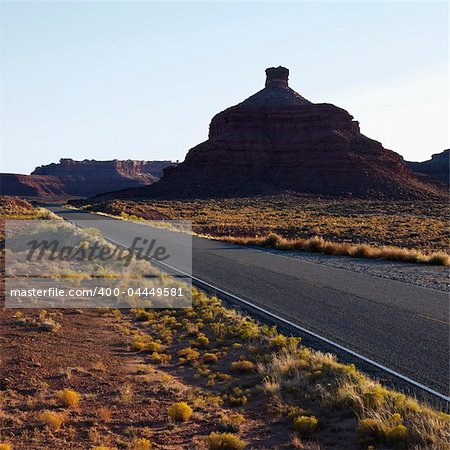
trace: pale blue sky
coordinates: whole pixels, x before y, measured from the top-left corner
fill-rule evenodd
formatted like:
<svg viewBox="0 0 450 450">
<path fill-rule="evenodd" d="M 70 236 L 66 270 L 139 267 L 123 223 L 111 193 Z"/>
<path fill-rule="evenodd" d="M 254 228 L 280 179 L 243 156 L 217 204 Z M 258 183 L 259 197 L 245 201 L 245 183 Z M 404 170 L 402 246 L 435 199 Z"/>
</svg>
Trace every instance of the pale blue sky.
<svg viewBox="0 0 450 450">
<path fill-rule="evenodd" d="M 283 65 L 291 69 L 290 86 L 311 101 L 333 103 L 349 111 L 360 122 L 363 133 L 410 160 L 424 160 L 448 147 L 448 3 L 262 3 L 98 3 L 78 2 L 70 3 L 4 2 L 0 5 L 1 129 L 2 172 L 28 173 L 37 165 L 58 161 L 60 157 L 107 159 L 183 159 L 188 149 L 206 139 L 210 120 L 214 114 L 246 98 L 263 87 L 265 67 Z"/>
</svg>

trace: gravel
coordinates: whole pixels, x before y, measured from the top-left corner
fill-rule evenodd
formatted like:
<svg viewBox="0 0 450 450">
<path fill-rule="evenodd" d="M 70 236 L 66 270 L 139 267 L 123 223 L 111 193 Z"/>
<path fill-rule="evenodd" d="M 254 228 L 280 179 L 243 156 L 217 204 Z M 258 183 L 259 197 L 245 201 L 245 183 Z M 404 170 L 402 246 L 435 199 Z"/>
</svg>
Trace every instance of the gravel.
<svg viewBox="0 0 450 450">
<path fill-rule="evenodd" d="M 382 260 L 375 260 L 358 258 L 354 258 L 343 256 L 335 256 L 313 253 L 290 251 L 285 251 L 269 249 L 267 251 L 314 263 L 320 264 L 351 271 L 358 272 L 389 279 L 405 283 L 438 290 L 446 292 L 450 292 L 450 271 L 449 267 L 397 262 Z"/>
</svg>

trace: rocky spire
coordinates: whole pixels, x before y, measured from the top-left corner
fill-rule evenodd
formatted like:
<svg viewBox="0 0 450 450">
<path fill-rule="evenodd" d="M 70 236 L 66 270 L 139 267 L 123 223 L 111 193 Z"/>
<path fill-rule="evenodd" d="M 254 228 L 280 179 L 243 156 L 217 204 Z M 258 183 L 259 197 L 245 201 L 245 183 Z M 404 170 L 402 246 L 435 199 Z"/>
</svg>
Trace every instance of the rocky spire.
<svg viewBox="0 0 450 450">
<path fill-rule="evenodd" d="M 265 70 L 266 76 L 266 82 L 265 84 L 266 88 L 280 87 L 284 88 L 288 88 L 289 69 L 281 66 L 276 67 L 272 67 Z"/>
</svg>

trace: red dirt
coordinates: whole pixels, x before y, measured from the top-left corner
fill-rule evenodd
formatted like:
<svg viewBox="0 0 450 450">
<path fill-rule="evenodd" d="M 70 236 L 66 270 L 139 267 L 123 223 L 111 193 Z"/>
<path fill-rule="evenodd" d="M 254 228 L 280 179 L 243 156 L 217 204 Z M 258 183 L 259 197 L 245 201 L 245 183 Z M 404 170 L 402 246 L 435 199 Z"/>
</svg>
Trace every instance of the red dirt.
<svg viewBox="0 0 450 450">
<path fill-rule="evenodd" d="M 143 356 L 128 350 L 128 338 L 114 329 L 114 318 L 102 316 L 98 310 L 86 310 L 81 313 L 66 310 L 62 313 L 51 313 L 62 326 L 58 332 L 44 332 L 18 324 L 13 310 L 1 310 L 0 315 L 0 362 L 0 402 L 2 409 L 0 417 L 0 433 L 2 439 L 12 443 L 14 450 L 88 449 L 95 445 L 107 445 L 121 448 L 132 440 L 133 434 L 140 437 L 149 435 L 154 448 L 175 449 L 205 448 L 204 436 L 218 429 L 215 425 L 220 413 L 227 413 L 226 409 L 212 405 L 194 409 L 194 416 L 187 423 L 174 425 L 168 421 L 166 410 L 172 403 L 185 400 L 195 387 L 177 379 L 169 382 L 162 381 L 165 371 L 147 363 L 145 372 L 138 366 L 144 362 Z M 255 401 L 246 411 L 239 411 L 246 415 L 246 422 L 242 430 L 243 438 L 252 441 L 252 448 L 292 448 L 289 443 L 292 433 L 285 421 L 279 421 L 275 414 L 266 413 L 267 406 Z M 55 403 L 54 391 L 66 388 L 74 389 L 82 395 L 79 406 L 72 410 L 63 409 Z M 38 416 L 44 410 L 66 413 L 67 419 L 60 430 L 51 431 L 39 425 Z M 130 386 L 133 398 L 120 400 L 120 393 L 124 386 Z M 26 316 L 38 316 L 38 311 L 25 311 Z M 109 413 L 112 418 L 105 418 Z"/>
</svg>

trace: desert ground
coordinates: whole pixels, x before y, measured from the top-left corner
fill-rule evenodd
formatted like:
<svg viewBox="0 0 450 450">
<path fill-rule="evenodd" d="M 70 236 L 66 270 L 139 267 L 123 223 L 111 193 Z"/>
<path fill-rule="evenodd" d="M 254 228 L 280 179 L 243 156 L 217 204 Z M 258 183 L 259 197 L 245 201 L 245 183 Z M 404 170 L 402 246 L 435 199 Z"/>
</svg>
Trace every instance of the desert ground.
<svg viewBox="0 0 450 450">
<path fill-rule="evenodd" d="M 320 353 L 303 346 L 298 338 L 286 336 L 226 306 L 218 299 L 194 289 L 193 308 L 183 309 L 21 310 L 1 309 L 0 375 L 1 379 L 0 449 L 128 449 L 132 450 L 194 448 L 202 449 L 283 448 L 315 449 L 338 448 L 447 448 L 449 416 L 402 394 L 387 389 L 356 370 L 354 366 L 339 363 L 333 355 Z M 48 213 L 23 201 L 2 198 L 2 218 L 45 218 Z"/>
</svg>

